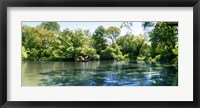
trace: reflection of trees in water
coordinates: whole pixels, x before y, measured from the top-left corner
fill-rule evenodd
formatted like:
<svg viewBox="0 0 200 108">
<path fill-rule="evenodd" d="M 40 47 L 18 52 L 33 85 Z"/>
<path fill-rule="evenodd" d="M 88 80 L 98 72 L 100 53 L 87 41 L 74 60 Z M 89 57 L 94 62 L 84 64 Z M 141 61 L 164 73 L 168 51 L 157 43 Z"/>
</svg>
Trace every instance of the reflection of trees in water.
<svg viewBox="0 0 200 108">
<path fill-rule="evenodd" d="M 43 73 L 39 73 L 44 76 L 46 76 L 40 81 L 42 81 L 41 85 L 45 85 L 50 86 L 48 85 L 59 86 L 158 86 L 156 85 L 163 86 L 168 86 L 172 85 L 174 80 L 176 80 L 177 75 L 175 74 L 176 70 L 174 67 L 170 66 L 164 66 L 152 64 L 148 64 L 128 63 L 113 62 L 106 65 L 105 66 L 104 61 L 102 65 L 101 63 L 93 65 L 92 67 L 91 64 L 87 63 L 81 63 L 81 66 L 82 65 L 80 69 L 74 69 L 60 70 L 50 71 Z"/>
</svg>

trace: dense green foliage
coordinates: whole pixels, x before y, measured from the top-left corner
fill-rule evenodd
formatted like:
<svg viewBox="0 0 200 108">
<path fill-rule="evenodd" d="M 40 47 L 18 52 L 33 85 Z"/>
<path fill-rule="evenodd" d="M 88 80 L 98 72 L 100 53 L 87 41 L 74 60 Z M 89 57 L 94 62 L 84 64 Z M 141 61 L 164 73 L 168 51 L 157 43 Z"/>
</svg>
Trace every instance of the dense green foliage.
<svg viewBox="0 0 200 108">
<path fill-rule="evenodd" d="M 169 23 L 161 22 L 156 24 L 154 29 L 150 34 L 150 39 L 152 48 L 151 51 L 151 56 L 163 61 L 170 61 L 176 58 L 178 54 L 178 45 L 177 47 L 178 41 L 178 31 L 177 26 L 171 25 L 173 23 L 167 22 Z"/>
<path fill-rule="evenodd" d="M 134 59 L 135 61 L 135 59 L 143 57 L 144 59 L 138 59 L 141 60 L 147 59 L 145 58 L 149 57 L 149 55 L 150 45 L 149 45 L 147 40 L 145 36 L 143 35 L 136 36 L 128 34 L 122 37 L 118 38 L 117 43 L 117 44 L 121 46 L 121 50 L 123 54 L 128 54 L 128 55 L 130 59 Z"/>
<path fill-rule="evenodd" d="M 92 45 L 96 50 L 97 54 L 100 54 L 102 50 L 104 50 L 106 47 L 107 46 L 106 43 L 105 34 L 104 36 L 105 32 L 105 28 L 103 26 L 99 26 L 95 31 L 93 34 L 93 38 L 92 36 L 93 40 L 93 43 L 92 41 L 93 45 Z"/>
<path fill-rule="evenodd" d="M 22 27 L 22 60 L 31 60 L 42 61 L 46 60 L 57 61 L 77 61 L 100 60 L 123 60 L 125 59 L 141 61 L 147 61 L 151 62 L 154 61 L 169 62 L 173 62 L 177 67 L 178 61 L 178 23 L 174 22 L 144 22 L 143 25 L 144 28 L 154 28 L 146 34 L 141 34 L 137 36 L 134 35 L 130 32 L 123 36 L 121 34 L 121 29 L 124 27 L 130 28 L 130 26 L 135 26 L 130 22 L 124 22 L 120 28 L 113 26 L 106 28 L 100 26 L 92 33 L 88 30 L 79 29 L 71 30 L 67 28 L 61 32 L 60 25 L 56 22 L 44 22 L 39 25 L 35 27 L 26 26 L 26 25 Z"/>
</svg>

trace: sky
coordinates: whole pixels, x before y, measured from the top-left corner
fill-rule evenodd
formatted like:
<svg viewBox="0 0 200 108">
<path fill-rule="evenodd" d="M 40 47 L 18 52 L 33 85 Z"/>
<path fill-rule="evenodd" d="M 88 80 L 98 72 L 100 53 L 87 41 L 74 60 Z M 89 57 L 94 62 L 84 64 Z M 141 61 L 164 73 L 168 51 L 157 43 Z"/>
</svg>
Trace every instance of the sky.
<svg viewBox="0 0 200 108">
<path fill-rule="evenodd" d="M 84 29 L 89 29 L 92 34 L 98 26 L 102 26 L 107 29 L 108 27 L 113 26 L 120 27 L 122 23 L 123 22 L 66 22 L 68 21 L 64 22 L 64 21 L 62 22 L 58 22 L 60 25 L 61 32 L 62 31 L 67 28 L 71 29 L 69 30 Z M 133 34 L 135 35 L 144 34 L 145 32 L 143 27 L 142 26 L 142 22 L 133 22 L 132 31 Z M 43 22 L 29 22 L 25 21 L 27 22 L 22 22 L 22 25 L 26 25 L 34 27 L 41 24 Z M 128 30 L 125 27 L 121 29 L 121 35 L 125 35 Z"/>
</svg>

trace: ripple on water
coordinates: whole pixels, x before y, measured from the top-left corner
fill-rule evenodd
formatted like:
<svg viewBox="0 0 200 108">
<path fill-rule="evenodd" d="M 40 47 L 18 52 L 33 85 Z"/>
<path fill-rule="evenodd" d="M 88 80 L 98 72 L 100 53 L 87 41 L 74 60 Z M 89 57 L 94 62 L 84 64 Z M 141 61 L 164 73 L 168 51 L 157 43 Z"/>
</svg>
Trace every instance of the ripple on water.
<svg viewBox="0 0 200 108">
<path fill-rule="evenodd" d="M 54 67 L 51 71 L 51 66 L 49 67 L 44 68 L 48 70 L 38 70 L 38 73 L 34 71 L 29 70 L 29 67 L 28 69 L 24 69 L 22 70 L 27 70 L 27 72 L 24 76 L 27 74 L 27 76 L 31 76 L 30 73 L 35 75 L 30 78 L 30 77 L 25 80 L 30 80 L 29 83 L 32 80 L 39 79 L 39 86 L 161 86 L 172 85 L 174 79 L 176 79 L 175 73 L 176 71 L 172 66 L 168 65 L 155 64 L 135 63 L 128 63 L 124 64 L 109 62 L 101 62 L 104 64 L 96 65 L 94 66 L 96 67 L 88 66 L 87 68 L 83 67 L 74 67 L 74 65 L 70 67 L 63 67 L 62 69 Z M 65 66 L 72 65 L 70 64 L 66 64 L 68 65 L 63 65 Z M 89 64 L 88 65 L 92 65 L 92 62 Z M 27 82 L 23 83 L 27 85 Z M 40 78 L 35 78 L 38 77 Z M 31 85 L 33 84 L 28 84 Z"/>
</svg>

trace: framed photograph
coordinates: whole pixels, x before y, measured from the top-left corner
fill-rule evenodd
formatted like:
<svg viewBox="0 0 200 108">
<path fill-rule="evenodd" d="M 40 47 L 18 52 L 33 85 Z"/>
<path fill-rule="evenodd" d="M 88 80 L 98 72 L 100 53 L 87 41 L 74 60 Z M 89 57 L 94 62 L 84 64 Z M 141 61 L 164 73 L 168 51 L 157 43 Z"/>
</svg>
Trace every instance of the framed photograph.
<svg viewBox="0 0 200 108">
<path fill-rule="evenodd" d="M 199 108 L 199 60 L 199 18 L 200 4 L 199 0 L 139 0 L 117 0 L 113 1 L 109 0 L 94 1 L 90 0 L 85 0 L 81 1 L 77 0 L 45 0 L 26 1 L 22 0 L 5 0 L 0 2 L 0 12 L 1 16 L 0 25 L 0 41 L 0 75 L 1 79 L 0 96 L 1 108 L 36 107 L 71 107 L 75 108 L 88 107 L 124 107 L 145 108 L 149 107 L 162 108 Z"/>
</svg>

